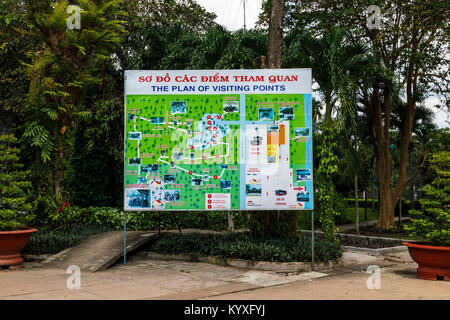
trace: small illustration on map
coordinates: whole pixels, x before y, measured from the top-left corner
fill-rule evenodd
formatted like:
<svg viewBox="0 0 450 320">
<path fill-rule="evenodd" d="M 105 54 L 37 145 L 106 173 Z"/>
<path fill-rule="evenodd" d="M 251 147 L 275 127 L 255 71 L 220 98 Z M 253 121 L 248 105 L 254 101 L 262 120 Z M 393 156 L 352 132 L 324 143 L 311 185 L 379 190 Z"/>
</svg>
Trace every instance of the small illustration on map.
<svg viewBox="0 0 450 320">
<path fill-rule="evenodd" d="M 134 120 L 135 119 L 135 115 L 131 113 L 128 113 L 128 120 Z"/>
<path fill-rule="evenodd" d="M 258 119 L 261 121 L 269 120 L 273 120 L 274 116 L 273 108 L 259 108 L 258 113 Z"/>
<path fill-rule="evenodd" d="M 127 189 L 125 195 L 126 199 L 125 200 L 125 204 L 127 209 L 146 208 L 150 208 L 150 190 L 148 189 Z"/>
<path fill-rule="evenodd" d="M 191 181 L 191 185 L 194 186 L 199 186 L 203 185 L 203 180 L 199 178 L 193 178 Z"/>
<path fill-rule="evenodd" d="M 237 101 L 224 101 L 223 104 L 223 113 L 225 114 L 230 113 L 234 113 L 239 112 L 239 102 Z"/>
<path fill-rule="evenodd" d="M 280 121 L 281 120 L 294 120 L 294 108 L 292 107 L 280 107 L 279 114 Z"/>
<path fill-rule="evenodd" d="M 164 117 L 151 117 L 150 119 L 150 123 L 153 124 L 163 124 L 164 119 L 162 118 Z"/>
<path fill-rule="evenodd" d="M 251 145 L 260 145 L 262 143 L 263 137 L 259 136 L 254 136 L 250 142 Z"/>
<path fill-rule="evenodd" d="M 132 166 L 137 166 L 141 165 L 141 158 L 129 158 L 128 164 Z"/>
<path fill-rule="evenodd" d="M 175 176 L 173 175 L 164 175 L 164 183 L 167 184 L 171 184 L 175 183 Z"/>
<path fill-rule="evenodd" d="M 166 190 L 165 193 L 165 200 L 170 202 L 171 201 L 179 201 L 180 199 L 180 191 L 178 190 Z"/>
<path fill-rule="evenodd" d="M 279 125 L 271 125 L 269 126 L 268 127 L 268 132 L 270 133 L 275 132 L 279 132 Z"/>
<path fill-rule="evenodd" d="M 173 160 L 182 160 L 183 158 L 183 153 L 173 153 Z"/>
<path fill-rule="evenodd" d="M 307 169 L 299 169 L 297 170 L 296 171 L 296 175 L 297 181 L 311 180 L 311 170 Z"/>
<path fill-rule="evenodd" d="M 309 137 L 310 133 L 309 128 L 295 128 L 295 137 Z"/>
<path fill-rule="evenodd" d="M 246 184 L 246 196 L 261 196 L 262 190 L 261 184 Z"/>
<path fill-rule="evenodd" d="M 142 138 L 142 133 L 140 132 L 130 132 L 128 135 L 128 139 L 131 140 L 141 140 Z"/>
<path fill-rule="evenodd" d="M 138 184 L 145 184 L 146 182 L 146 178 L 144 177 L 138 177 Z"/>
<path fill-rule="evenodd" d="M 231 181 L 229 180 L 221 180 L 220 183 L 220 187 L 222 190 L 231 189 Z"/>
<path fill-rule="evenodd" d="M 187 109 L 187 102 L 185 101 L 172 101 L 171 104 L 171 113 L 172 115 L 177 114 L 185 114 Z"/>
<path fill-rule="evenodd" d="M 309 192 L 307 191 L 302 191 L 297 193 L 297 201 L 300 202 L 309 202 Z"/>
</svg>

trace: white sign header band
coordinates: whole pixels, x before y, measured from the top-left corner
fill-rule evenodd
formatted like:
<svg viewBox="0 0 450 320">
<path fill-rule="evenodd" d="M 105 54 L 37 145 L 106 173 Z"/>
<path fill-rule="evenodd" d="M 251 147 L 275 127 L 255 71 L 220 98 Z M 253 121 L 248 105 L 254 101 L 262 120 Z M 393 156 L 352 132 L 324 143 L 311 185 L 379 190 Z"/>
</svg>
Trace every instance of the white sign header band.
<svg viewBox="0 0 450 320">
<path fill-rule="evenodd" d="M 284 69 L 220 70 L 160 70 L 156 71 L 140 70 L 129 70 L 125 71 L 125 95 L 136 94 L 264 94 L 311 94 L 312 80 L 311 68 L 304 69 Z"/>
</svg>

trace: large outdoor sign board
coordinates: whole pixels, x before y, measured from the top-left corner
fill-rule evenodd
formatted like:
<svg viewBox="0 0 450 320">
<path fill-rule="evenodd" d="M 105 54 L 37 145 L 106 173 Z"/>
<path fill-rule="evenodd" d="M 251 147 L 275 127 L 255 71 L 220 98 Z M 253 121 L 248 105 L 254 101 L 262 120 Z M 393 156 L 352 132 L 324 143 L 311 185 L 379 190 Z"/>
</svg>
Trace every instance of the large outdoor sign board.
<svg viewBox="0 0 450 320">
<path fill-rule="evenodd" d="M 297 210 L 313 208 L 311 69 L 262 69 L 258 70 L 229 70 L 125 71 L 125 129 L 124 210 Z"/>
</svg>

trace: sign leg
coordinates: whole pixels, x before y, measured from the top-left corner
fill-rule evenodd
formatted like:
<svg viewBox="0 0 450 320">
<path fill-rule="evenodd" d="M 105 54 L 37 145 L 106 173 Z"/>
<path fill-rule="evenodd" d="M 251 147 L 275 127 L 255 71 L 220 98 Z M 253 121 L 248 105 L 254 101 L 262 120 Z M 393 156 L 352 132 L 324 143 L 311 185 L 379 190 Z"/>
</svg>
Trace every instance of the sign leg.
<svg viewBox="0 0 450 320">
<path fill-rule="evenodd" d="M 312 210 L 311 213 L 311 248 L 312 258 L 311 263 L 312 271 L 314 271 L 314 210 Z"/>
<path fill-rule="evenodd" d="M 126 225 L 127 221 L 127 215 L 125 210 L 124 215 L 124 264 L 126 264 L 126 252 L 127 246 L 126 235 L 127 229 Z"/>
</svg>

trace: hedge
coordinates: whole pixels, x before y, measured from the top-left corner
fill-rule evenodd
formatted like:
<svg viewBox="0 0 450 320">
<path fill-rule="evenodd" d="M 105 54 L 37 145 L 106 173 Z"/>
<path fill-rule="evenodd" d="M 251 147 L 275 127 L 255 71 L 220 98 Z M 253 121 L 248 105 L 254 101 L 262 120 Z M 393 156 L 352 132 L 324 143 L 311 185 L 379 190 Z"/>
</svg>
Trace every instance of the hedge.
<svg viewBox="0 0 450 320">
<path fill-rule="evenodd" d="M 311 240 L 305 236 L 299 239 L 251 238 L 249 233 L 240 232 L 236 233 L 216 234 L 202 234 L 198 233 L 180 234 L 163 234 L 161 238 L 148 248 L 151 251 L 163 254 L 194 254 L 202 256 L 219 256 L 225 258 L 235 258 L 256 261 L 287 262 L 307 262 L 311 261 Z M 318 239 L 315 243 L 315 261 L 325 262 L 338 260 L 342 255 L 344 249 L 339 244 Z"/>
<path fill-rule="evenodd" d="M 55 254 L 61 251 L 77 245 L 90 236 L 100 233 L 110 231 L 111 229 L 107 227 L 97 226 L 74 225 L 70 230 L 60 231 L 50 230 L 43 228 L 32 234 L 29 242 L 22 252 L 24 254 L 38 255 L 43 254 Z"/>
</svg>

